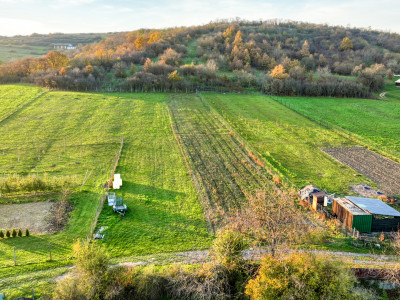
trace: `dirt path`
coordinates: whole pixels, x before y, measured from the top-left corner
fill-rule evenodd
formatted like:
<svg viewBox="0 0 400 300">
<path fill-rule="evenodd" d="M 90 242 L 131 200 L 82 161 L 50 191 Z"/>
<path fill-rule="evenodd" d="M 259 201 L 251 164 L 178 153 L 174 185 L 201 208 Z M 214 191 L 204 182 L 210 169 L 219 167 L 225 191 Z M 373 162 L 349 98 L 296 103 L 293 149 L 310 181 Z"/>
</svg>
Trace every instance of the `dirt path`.
<svg viewBox="0 0 400 300">
<path fill-rule="evenodd" d="M 301 252 L 307 252 L 314 253 L 318 255 L 323 255 L 330 256 L 331 258 L 346 262 L 367 265 L 373 267 L 379 266 L 383 267 L 388 266 L 392 266 L 400 262 L 397 257 L 388 255 L 364 254 L 348 252 L 340 252 L 317 250 L 298 250 Z M 175 253 L 166 256 L 162 258 L 151 257 L 141 260 L 139 259 L 135 261 L 126 261 L 118 263 L 117 265 L 130 267 L 153 264 L 166 263 L 171 263 L 194 264 L 206 262 L 210 260 L 209 250 L 203 250 L 199 251 L 194 251 Z M 242 253 L 244 259 L 258 261 L 269 252 L 266 248 L 259 248 L 255 249 L 244 250 Z"/>
</svg>

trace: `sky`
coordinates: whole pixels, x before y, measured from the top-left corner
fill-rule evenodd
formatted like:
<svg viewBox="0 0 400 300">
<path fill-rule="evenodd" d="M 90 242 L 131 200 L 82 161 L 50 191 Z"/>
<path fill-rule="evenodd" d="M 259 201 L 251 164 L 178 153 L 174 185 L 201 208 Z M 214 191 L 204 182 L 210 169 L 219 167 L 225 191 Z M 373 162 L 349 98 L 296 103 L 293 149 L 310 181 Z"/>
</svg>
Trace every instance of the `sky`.
<svg viewBox="0 0 400 300">
<path fill-rule="evenodd" d="M 160 28 L 180 26 L 201 25 L 220 19 L 231 19 L 237 17 L 248 20 L 255 20 L 282 19 L 326 24 L 368 28 L 400 33 L 400 7 L 396 0 L 282 0 L 162 0 L 114 0 L 110 1 L 102 0 L 0 0 L 0 35 L 7 36 L 41 33 L 45 34 L 58 32 L 69 33 L 90 33 L 130 31 L 142 28 Z"/>
</svg>

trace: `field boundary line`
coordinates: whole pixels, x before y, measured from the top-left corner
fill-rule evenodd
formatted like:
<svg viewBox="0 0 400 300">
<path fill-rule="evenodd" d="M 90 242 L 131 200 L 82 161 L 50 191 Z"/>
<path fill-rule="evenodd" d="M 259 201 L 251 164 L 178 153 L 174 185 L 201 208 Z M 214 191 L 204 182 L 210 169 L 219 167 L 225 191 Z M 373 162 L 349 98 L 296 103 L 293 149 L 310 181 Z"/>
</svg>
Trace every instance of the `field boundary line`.
<svg viewBox="0 0 400 300">
<path fill-rule="evenodd" d="M 8 120 L 15 115 L 24 109 L 29 106 L 34 102 L 40 98 L 40 97 L 49 92 L 46 90 L 45 90 L 31 100 L 26 103 L 22 104 L 21 106 L 17 106 L 17 108 L 12 112 L 8 115 L 4 117 L 4 118 L 0 120 L 0 126 L 2 126 L 4 122 Z"/>
<path fill-rule="evenodd" d="M 205 204 L 210 203 L 210 199 L 207 195 L 206 189 L 201 182 L 201 177 L 198 172 L 188 160 L 189 155 L 186 150 L 180 137 L 176 127 L 173 119 L 173 115 L 168 104 L 168 98 L 165 103 L 170 121 L 171 130 L 180 150 L 182 156 L 184 160 L 190 175 L 197 190 L 200 198 L 200 201 Z M 207 218 L 207 222 L 209 226 L 209 229 L 214 235 L 216 232 L 213 222 Z M 204 209 L 204 205 L 202 205 L 203 215 L 207 216 Z M 207 198 L 208 200 L 204 199 Z"/>
<path fill-rule="evenodd" d="M 271 96 L 267 96 L 275 101 L 285 107 L 289 109 L 293 112 L 325 128 L 330 130 L 351 141 L 356 143 L 361 146 L 379 154 L 396 162 L 400 164 L 400 158 L 393 155 L 384 150 L 380 149 L 375 145 L 373 146 L 374 143 L 373 140 L 363 137 L 349 130 L 343 128 L 337 125 L 331 123 L 327 121 L 324 122 L 316 120 L 290 107 L 290 105 L 285 102 L 277 97 Z"/>
<path fill-rule="evenodd" d="M 109 189 L 112 184 L 112 180 L 118 164 L 122 151 L 124 144 L 124 137 L 122 137 L 119 150 L 118 151 L 116 155 L 115 160 L 112 171 L 111 171 L 109 180 L 106 184 L 106 189 L 103 188 L 102 196 L 100 197 L 99 204 L 96 209 L 96 212 L 94 217 L 92 217 L 91 228 L 90 235 L 90 239 L 93 239 L 94 232 L 97 225 L 98 219 L 102 210 L 105 201 L 108 194 Z"/>
</svg>

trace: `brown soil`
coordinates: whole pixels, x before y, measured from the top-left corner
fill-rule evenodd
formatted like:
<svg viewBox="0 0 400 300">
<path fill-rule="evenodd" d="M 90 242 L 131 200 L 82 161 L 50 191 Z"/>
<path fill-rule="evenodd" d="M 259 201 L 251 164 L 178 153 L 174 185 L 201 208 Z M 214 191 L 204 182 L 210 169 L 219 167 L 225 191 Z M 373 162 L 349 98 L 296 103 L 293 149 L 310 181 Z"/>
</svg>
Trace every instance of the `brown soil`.
<svg viewBox="0 0 400 300">
<path fill-rule="evenodd" d="M 357 146 L 355 147 L 329 148 L 322 149 L 324 152 L 368 178 L 378 185 L 383 192 L 388 195 L 400 195 L 400 164 L 362 147 Z"/>
<path fill-rule="evenodd" d="M 34 202 L 32 203 L 20 204 L 0 205 L 0 229 L 5 230 L 20 229 L 24 232 L 25 228 L 28 228 L 31 233 L 50 233 L 50 226 L 48 222 L 50 215 L 51 210 L 54 203 L 48 201 L 46 202 Z"/>
</svg>

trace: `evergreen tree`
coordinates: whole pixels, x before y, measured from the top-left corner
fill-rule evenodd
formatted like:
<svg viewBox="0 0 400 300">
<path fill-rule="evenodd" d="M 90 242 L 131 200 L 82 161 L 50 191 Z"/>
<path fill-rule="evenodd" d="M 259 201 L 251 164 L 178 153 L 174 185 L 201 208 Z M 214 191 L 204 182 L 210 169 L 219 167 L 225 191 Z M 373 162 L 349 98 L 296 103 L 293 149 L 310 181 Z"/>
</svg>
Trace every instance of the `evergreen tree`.
<svg viewBox="0 0 400 300">
<path fill-rule="evenodd" d="M 28 228 L 26 228 L 25 232 L 25 236 L 27 237 L 31 236 L 30 235 Z"/>
<path fill-rule="evenodd" d="M 10 238 L 11 235 L 9 230 L 7 230 L 6 233 L 6 237 L 9 238 Z"/>
<path fill-rule="evenodd" d="M 13 229 L 12 232 L 12 236 L 14 239 L 17 235 L 17 233 L 15 229 Z"/>
<path fill-rule="evenodd" d="M 18 237 L 22 237 L 22 232 L 20 228 L 18 231 Z"/>
<path fill-rule="evenodd" d="M 0 238 L 4 238 L 4 233 L 1 229 L 0 232 Z"/>
</svg>

